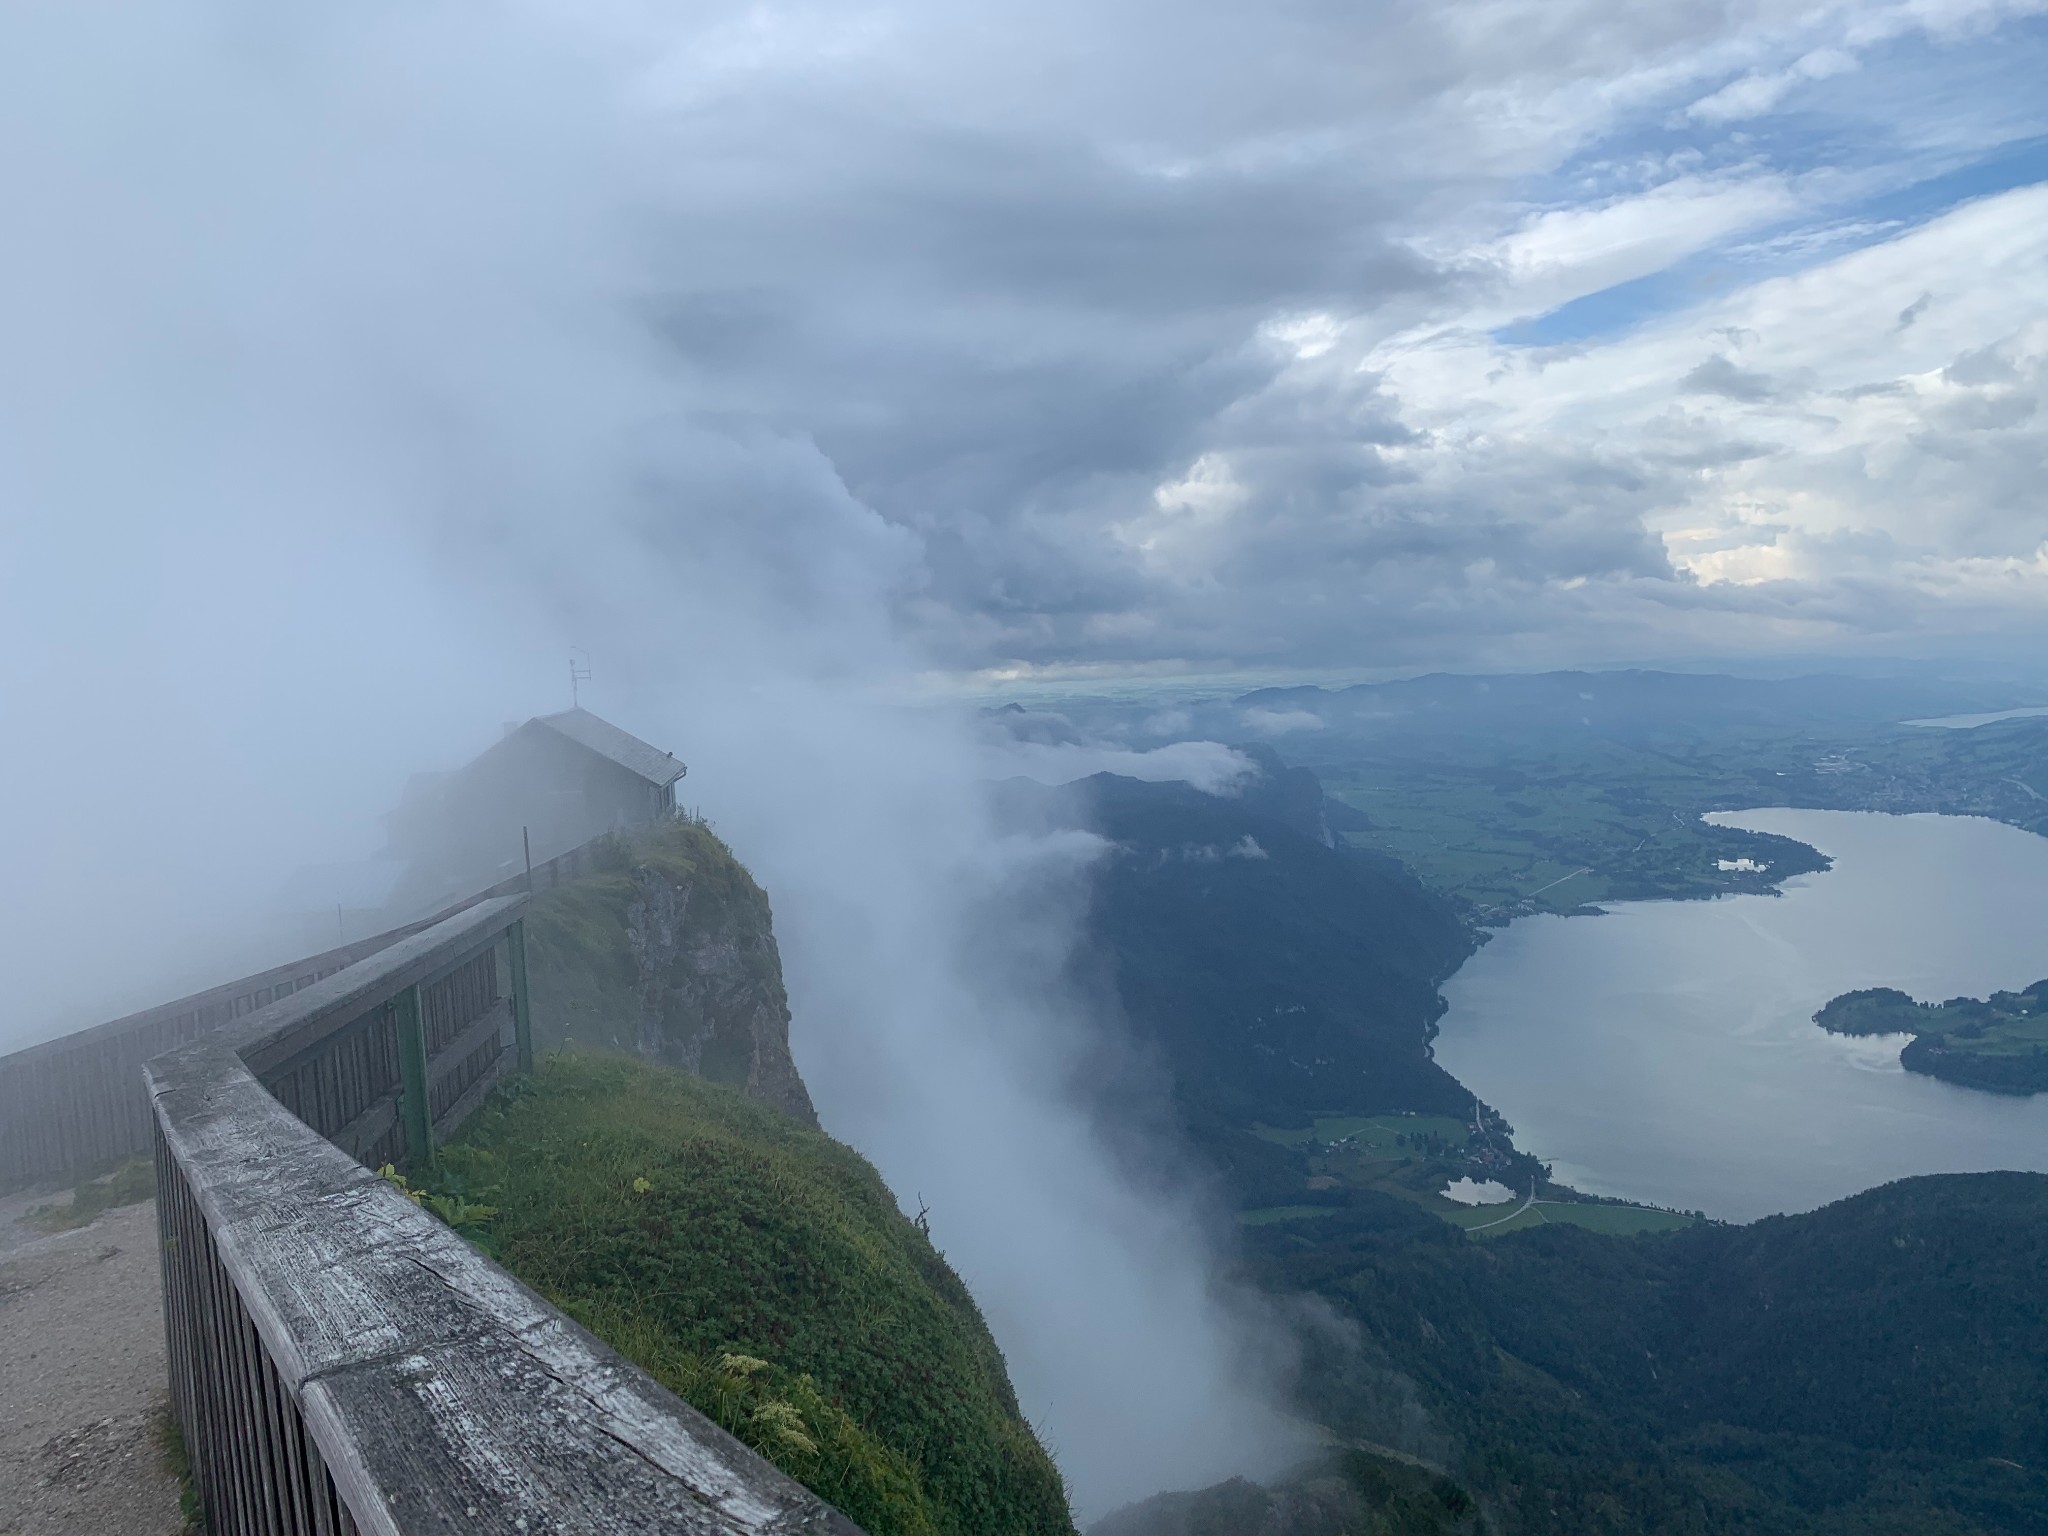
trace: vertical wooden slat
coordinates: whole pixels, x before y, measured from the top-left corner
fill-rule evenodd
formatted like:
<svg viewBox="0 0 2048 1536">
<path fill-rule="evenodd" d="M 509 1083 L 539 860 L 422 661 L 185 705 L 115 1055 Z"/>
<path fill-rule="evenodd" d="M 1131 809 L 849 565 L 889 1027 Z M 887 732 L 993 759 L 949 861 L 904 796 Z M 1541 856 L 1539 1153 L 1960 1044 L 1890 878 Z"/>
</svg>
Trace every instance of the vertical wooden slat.
<svg viewBox="0 0 2048 1536">
<path fill-rule="evenodd" d="M 211 1529 L 224 1532 L 226 1524 L 218 1513 L 224 1484 L 219 1418 L 215 1406 L 214 1372 L 217 1368 L 206 1323 L 203 1266 L 209 1259 L 209 1242 L 189 1187 L 180 1169 L 172 1187 L 178 1247 L 176 1271 L 181 1292 L 175 1309 L 182 1325 L 187 1365 L 188 1414 L 182 1418 L 188 1455 Z"/>
<path fill-rule="evenodd" d="M 202 1414 L 207 1450 L 208 1486 L 204 1489 L 210 1527 L 216 1536 L 249 1536 L 239 1497 L 241 1449 L 232 1414 L 228 1384 L 231 1354 L 223 1342 L 226 1336 L 219 1288 L 224 1280 L 210 1233 L 206 1234 L 204 1260 L 194 1277 L 196 1303 L 200 1324 L 204 1370 Z"/>
<path fill-rule="evenodd" d="M 240 1303 L 217 1254 L 211 1288 L 217 1299 L 217 1331 L 213 1341 L 220 1354 L 223 1420 L 223 1431 L 233 1451 L 233 1511 L 236 1528 L 246 1536 L 268 1536 L 259 1514 L 259 1490 L 262 1477 L 254 1416 L 250 1411 L 248 1391 L 249 1366 L 245 1356 Z"/>
<path fill-rule="evenodd" d="M 309 1523 L 307 1529 L 314 1536 L 333 1536 L 337 1529 L 334 1494 L 332 1484 L 313 1438 L 301 1419 L 299 1425 L 299 1436 L 309 1492 Z"/>
<path fill-rule="evenodd" d="M 310 1523 L 302 1489 L 302 1468 L 297 1454 L 300 1437 L 298 1411 L 259 1337 L 256 1354 L 261 1367 L 261 1383 L 271 1434 L 270 1479 L 276 1494 L 282 1536 L 297 1536 L 308 1529 Z"/>
<path fill-rule="evenodd" d="M 419 987 L 409 987 L 395 999 L 394 1028 L 402 1082 L 401 1113 L 410 1167 L 423 1169 L 433 1165 L 432 1127 L 426 1052 L 423 1036 Z"/>
<path fill-rule="evenodd" d="M 518 1070 L 530 1073 L 534 1067 L 534 1053 L 523 918 L 513 920 L 505 934 L 508 970 L 514 1008 L 514 1019 Z"/>
<path fill-rule="evenodd" d="M 242 1388 L 249 1423 L 254 1432 L 253 1461 L 257 1479 L 252 1494 L 257 1523 L 267 1536 L 287 1536 L 278 1471 L 281 1455 L 276 1436 L 267 1389 L 270 1366 L 259 1335 L 237 1294 L 236 1298 L 243 1366 Z"/>
</svg>

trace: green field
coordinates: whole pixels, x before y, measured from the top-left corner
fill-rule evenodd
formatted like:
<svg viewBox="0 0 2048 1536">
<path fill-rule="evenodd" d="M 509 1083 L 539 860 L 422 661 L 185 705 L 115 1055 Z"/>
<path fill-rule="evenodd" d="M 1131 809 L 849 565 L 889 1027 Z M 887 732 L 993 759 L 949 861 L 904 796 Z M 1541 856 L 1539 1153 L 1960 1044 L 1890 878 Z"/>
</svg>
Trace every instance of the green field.
<svg viewBox="0 0 2048 1536">
<path fill-rule="evenodd" d="M 1655 1208 L 1605 1204 L 1541 1200 L 1522 1210 L 1522 1196 L 1495 1206 L 1466 1207 L 1409 1184 L 1389 1183 L 1372 1185 L 1405 1198 L 1478 1237 L 1491 1237 L 1551 1224 L 1569 1224 L 1610 1236 L 1626 1236 L 1675 1230 L 1695 1224 L 1694 1218 Z M 1238 1219 L 1244 1227 L 1260 1227 L 1278 1223 L 1325 1219 L 1340 1212 L 1344 1207 L 1329 1205 L 1287 1205 L 1241 1212 Z"/>
<path fill-rule="evenodd" d="M 1309 1126 L 1288 1128 L 1256 1125 L 1253 1132 L 1269 1142 L 1309 1153 L 1306 1168 L 1317 1189 L 1371 1189 L 1414 1204 L 1455 1225 L 1488 1237 L 1559 1222 L 1618 1237 L 1690 1226 L 1692 1218 L 1653 1208 L 1544 1198 L 1521 1211 L 1526 1184 L 1510 1202 L 1472 1208 L 1443 1198 L 1440 1190 L 1458 1178 L 1509 1180 L 1498 1168 L 1477 1161 L 1485 1149 L 1468 1123 L 1451 1117 L 1389 1114 L 1366 1116 L 1333 1114 L 1316 1116 Z M 1278 1204 L 1241 1212 L 1238 1220 L 1247 1227 L 1324 1218 L 1343 1208 L 1335 1205 Z"/>
<path fill-rule="evenodd" d="M 1399 1156 L 1408 1155 L 1408 1147 L 1416 1137 L 1435 1137 L 1461 1148 L 1470 1140 L 1471 1128 L 1462 1120 L 1444 1116 L 1386 1114 L 1372 1116 L 1318 1115 L 1308 1127 L 1279 1128 L 1255 1124 L 1254 1133 L 1277 1144 L 1294 1147 L 1330 1147 L 1340 1144 L 1358 1152 L 1383 1151 Z"/>
<path fill-rule="evenodd" d="M 1661 755 L 1593 744 L 1583 755 L 1521 756 L 1489 763 L 1355 762 L 1322 767 L 1329 793 L 1369 818 L 1372 826 L 1346 831 L 1350 842 L 1399 858 L 1433 888 L 1470 903 L 1484 921 L 1535 911 L 1567 912 L 1606 900 L 1704 896 L 1769 889 L 1783 875 L 1814 867 L 1814 857 L 1789 844 L 1702 823 L 1701 810 L 1758 801 L 1748 776 L 1722 773 L 1709 764 L 1676 762 Z M 1719 867 L 1745 857 L 1772 867 L 1760 871 Z"/>
<path fill-rule="evenodd" d="M 1693 1218 L 1660 1209 L 1633 1206 L 1540 1200 L 1518 1215 L 1520 1200 L 1491 1207 L 1455 1207 L 1442 1215 L 1469 1231 L 1486 1228 L 1474 1235 L 1493 1237 L 1542 1225 L 1564 1223 L 1615 1237 L 1674 1230 L 1694 1224 Z"/>
</svg>

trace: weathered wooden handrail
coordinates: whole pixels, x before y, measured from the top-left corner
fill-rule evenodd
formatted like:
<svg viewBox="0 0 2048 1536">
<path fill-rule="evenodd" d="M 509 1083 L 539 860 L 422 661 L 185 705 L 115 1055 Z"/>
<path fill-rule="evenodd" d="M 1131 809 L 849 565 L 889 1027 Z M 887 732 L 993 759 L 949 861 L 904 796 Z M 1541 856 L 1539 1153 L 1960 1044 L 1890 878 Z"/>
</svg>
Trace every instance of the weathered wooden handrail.
<svg viewBox="0 0 2048 1536">
<path fill-rule="evenodd" d="M 152 1116 L 141 1086 L 141 1066 L 151 1058 L 251 1013 L 385 947 L 428 923 L 419 923 L 278 966 L 133 1014 L 0 1057 L 0 1189 L 145 1153 L 152 1143 Z"/>
<path fill-rule="evenodd" d="M 0 1190 L 150 1152 L 154 1121 L 142 1088 L 141 1065 L 152 1058 L 262 1008 L 477 903 L 526 890 L 529 876 L 523 872 L 427 917 L 343 946 L 237 979 L 166 1004 L 0 1056 Z M 596 863 L 598 838 L 535 866 L 529 874 L 535 889 L 546 889 L 589 871 Z"/>
<path fill-rule="evenodd" d="M 615 1533 L 859 1534 L 851 1523 L 550 1306 L 363 1164 L 393 1146 L 419 1161 L 518 1053 L 524 990 L 517 950 L 524 897 L 490 899 L 150 1063 L 173 1400 L 215 1536 Z M 266 1084 L 298 1098 L 297 1115 Z"/>
</svg>

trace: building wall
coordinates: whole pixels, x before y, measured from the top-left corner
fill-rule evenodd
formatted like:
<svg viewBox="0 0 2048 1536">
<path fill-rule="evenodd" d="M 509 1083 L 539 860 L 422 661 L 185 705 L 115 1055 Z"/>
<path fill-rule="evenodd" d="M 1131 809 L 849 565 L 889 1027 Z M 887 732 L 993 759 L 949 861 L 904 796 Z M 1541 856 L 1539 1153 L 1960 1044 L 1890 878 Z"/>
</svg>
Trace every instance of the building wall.
<svg viewBox="0 0 2048 1536">
<path fill-rule="evenodd" d="M 535 863 L 571 849 L 610 829 L 649 822 L 673 810 L 673 789 L 660 789 L 635 774 L 544 727 L 530 724 L 513 731 L 467 767 L 426 787 L 391 817 L 392 851 L 413 867 L 407 882 L 410 899 L 425 900 L 448 888 L 477 886 L 518 871 L 523 864 L 522 827 L 529 834 Z"/>
</svg>

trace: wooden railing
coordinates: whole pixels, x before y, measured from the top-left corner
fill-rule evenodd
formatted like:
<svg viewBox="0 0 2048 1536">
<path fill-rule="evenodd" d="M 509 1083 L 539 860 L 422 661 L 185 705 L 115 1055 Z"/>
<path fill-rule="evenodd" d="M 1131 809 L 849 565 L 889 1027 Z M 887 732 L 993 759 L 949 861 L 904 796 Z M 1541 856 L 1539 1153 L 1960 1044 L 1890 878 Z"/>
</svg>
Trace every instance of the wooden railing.
<svg viewBox="0 0 2048 1536">
<path fill-rule="evenodd" d="M 435 914 L 384 933 L 233 981 L 197 994 L 0 1057 L 0 1191 L 148 1153 L 152 1142 L 152 1115 L 142 1089 L 141 1067 L 148 1060 L 294 993 L 477 902 L 527 890 L 529 877 L 524 871 Z M 532 888 L 546 889 L 594 868 L 599 839 L 533 867 Z"/>
<path fill-rule="evenodd" d="M 213 1536 L 378 1536 L 693 1533 L 860 1536 L 855 1526 L 521 1285 L 368 1166 L 387 1160 L 418 1166 L 530 1046 L 522 957 L 524 896 L 487 899 L 149 1063 L 173 1401 Z"/>
<path fill-rule="evenodd" d="M 141 1066 L 150 1059 L 293 993 L 389 945 L 416 928 L 403 928 L 277 967 L 156 1007 L 0 1057 L 0 1189 L 148 1153 L 152 1135 L 152 1116 L 142 1086 Z"/>
</svg>

